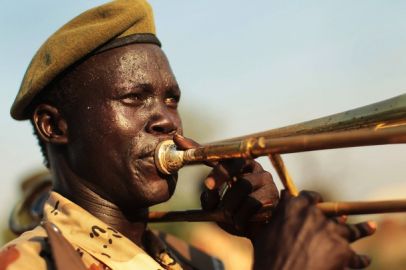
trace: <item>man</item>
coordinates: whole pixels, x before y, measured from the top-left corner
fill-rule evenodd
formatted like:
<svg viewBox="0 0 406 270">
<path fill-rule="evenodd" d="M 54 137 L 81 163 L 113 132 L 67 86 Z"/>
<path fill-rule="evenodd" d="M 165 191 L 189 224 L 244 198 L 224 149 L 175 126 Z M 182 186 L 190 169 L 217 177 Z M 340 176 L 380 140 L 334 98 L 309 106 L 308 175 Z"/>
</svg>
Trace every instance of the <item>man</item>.
<svg viewBox="0 0 406 270">
<path fill-rule="evenodd" d="M 117 0 L 83 13 L 65 25 L 47 40 L 34 57 L 27 71 L 11 111 L 12 116 L 18 120 L 31 119 L 53 179 L 53 190 L 44 206 L 43 224 L 19 237 L 4 248 L 0 256 L 0 269 L 111 269 L 223 269 L 220 262 L 192 248 L 192 256 L 167 239 L 148 230 L 145 218 L 150 206 L 168 200 L 174 192 L 178 175 L 161 175 L 154 166 L 153 151 L 161 140 L 173 139 L 182 150 L 194 146 L 194 142 L 182 136 L 182 127 L 177 108 L 180 97 L 180 90 L 156 36 L 150 6 L 142 0 Z M 205 209 L 221 208 L 230 221 L 219 225 L 229 232 L 247 237 L 253 242 L 255 256 L 254 269 L 342 269 L 348 266 L 361 268 L 369 265 L 369 258 L 353 253 L 348 243 L 372 233 L 375 229 L 371 223 L 363 223 L 353 226 L 346 225 L 326 219 L 314 205 L 321 199 L 313 193 L 303 193 L 295 199 L 284 194 L 276 209 L 274 217 L 266 224 L 251 224 L 247 221 L 262 205 L 278 203 L 278 193 L 270 175 L 258 163 L 248 160 L 234 160 L 215 164 L 208 180 L 214 183 L 214 189 L 205 192 L 201 199 Z M 216 190 L 226 182 L 231 186 L 221 199 Z"/>
</svg>

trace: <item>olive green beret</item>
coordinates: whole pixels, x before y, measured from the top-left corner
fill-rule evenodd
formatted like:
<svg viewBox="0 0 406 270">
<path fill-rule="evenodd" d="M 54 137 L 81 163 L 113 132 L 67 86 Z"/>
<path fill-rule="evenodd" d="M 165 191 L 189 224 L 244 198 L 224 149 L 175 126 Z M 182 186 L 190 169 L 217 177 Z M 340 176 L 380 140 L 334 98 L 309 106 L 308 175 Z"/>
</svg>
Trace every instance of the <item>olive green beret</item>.
<svg viewBox="0 0 406 270">
<path fill-rule="evenodd" d="M 33 100 L 55 77 L 77 61 L 93 53 L 97 53 L 112 48 L 125 45 L 131 43 L 153 43 L 160 45 L 159 41 L 155 36 L 155 28 L 151 6 L 144 0 L 117 0 L 89 10 L 81 14 L 63 26 L 52 35 L 47 40 L 39 49 L 33 58 L 25 74 L 18 93 L 11 109 L 11 116 L 17 120 L 22 120 L 30 118 L 30 105 Z"/>
</svg>

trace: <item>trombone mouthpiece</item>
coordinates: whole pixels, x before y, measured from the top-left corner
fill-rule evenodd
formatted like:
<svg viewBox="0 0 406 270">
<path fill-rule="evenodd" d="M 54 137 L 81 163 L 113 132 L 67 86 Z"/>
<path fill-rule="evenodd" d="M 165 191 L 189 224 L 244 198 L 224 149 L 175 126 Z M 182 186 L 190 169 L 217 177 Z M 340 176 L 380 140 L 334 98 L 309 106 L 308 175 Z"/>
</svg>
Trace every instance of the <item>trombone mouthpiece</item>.
<svg viewBox="0 0 406 270">
<path fill-rule="evenodd" d="M 178 151 L 175 144 L 173 140 L 166 140 L 159 143 L 156 148 L 154 158 L 155 164 L 158 169 L 161 173 L 169 175 L 177 172 L 181 168 L 185 165 L 184 156 L 184 151 Z"/>
</svg>

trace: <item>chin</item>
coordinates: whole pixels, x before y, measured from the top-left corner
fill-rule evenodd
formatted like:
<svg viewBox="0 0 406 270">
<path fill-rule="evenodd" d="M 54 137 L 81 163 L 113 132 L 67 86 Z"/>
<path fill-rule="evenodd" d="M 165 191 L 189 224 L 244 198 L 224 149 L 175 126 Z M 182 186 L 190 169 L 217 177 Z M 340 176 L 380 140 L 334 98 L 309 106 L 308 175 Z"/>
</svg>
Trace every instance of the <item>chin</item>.
<svg viewBox="0 0 406 270">
<path fill-rule="evenodd" d="M 176 181 L 175 177 L 171 176 L 172 179 L 163 178 L 160 180 L 149 183 L 150 184 L 150 188 L 148 189 L 148 193 L 145 194 L 147 198 L 146 198 L 150 203 L 149 207 L 150 206 L 168 201 L 172 196 L 175 190 L 176 182 Z"/>
<path fill-rule="evenodd" d="M 174 193 L 178 177 L 177 174 L 173 175 L 166 175 L 162 174 L 157 170 L 152 158 L 139 159 L 132 163 L 132 179 L 130 183 L 131 190 L 130 194 L 132 194 L 131 199 L 138 207 L 147 207 L 164 202 L 170 199 Z"/>
<path fill-rule="evenodd" d="M 168 183 L 166 180 L 161 180 L 163 181 L 159 181 L 152 183 L 151 189 L 148 190 L 148 194 L 144 194 L 146 195 L 146 201 L 148 201 L 152 204 L 149 206 L 160 203 L 165 202 L 171 198 L 173 193 L 173 192 L 170 191 Z"/>
<path fill-rule="evenodd" d="M 174 192 L 177 178 L 173 176 L 170 176 L 171 179 L 167 179 L 170 177 L 151 179 L 141 185 L 138 183 L 134 185 L 129 194 L 131 194 L 129 200 L 132 201 L 127 203 L 134 206 L 137 208 L 143 208 L 150 207 L 154 205 L 168 201 L 172 196 Z"/>
</svg>

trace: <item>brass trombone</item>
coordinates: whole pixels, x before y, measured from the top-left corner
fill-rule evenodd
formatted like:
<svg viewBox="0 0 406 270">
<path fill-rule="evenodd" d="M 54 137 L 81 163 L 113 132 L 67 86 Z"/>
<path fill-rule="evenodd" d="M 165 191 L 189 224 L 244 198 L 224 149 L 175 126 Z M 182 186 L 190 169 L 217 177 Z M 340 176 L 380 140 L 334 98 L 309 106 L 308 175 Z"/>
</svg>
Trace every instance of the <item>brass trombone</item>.
<svg viewBox="0 0 406 270">
<path fill-rule="evenodd" d="M 163 141 L 157 147 L 155 153 L 155 164 L 160 171 L 165 174 L 171 174 L 176 172 L 185 165 L 234 158 L 255 158 L 261 156 L 268 156 L 284 186 L 293 195 L 297 195 L 298 191 L 293 182 L 284 164 L 280 154 L 359 146 L 406 143 L 406 93 L 402 95 L 383 101 L 337 114 L 297 124 L 213 143 L 203 145 L 197 148 L 183 151 L 177 150 L 173 141 Z M 392 200 L 390 201 L 360 202 L 325 202 L 317 205 L 326 215 L 342 215 L 399 212 L 406 212 L 406 200 Z M 190 211 L 160 212 L 149 212 L 149 222 L 184 221 L 226 221 L 222 211 L 212 212 L 200 210 L 188 210 Z M 272 206 L 266 206 L 258 214 L 253 217 L 252 221 L 265 221 L 271 216 Z"/>
</svg>

